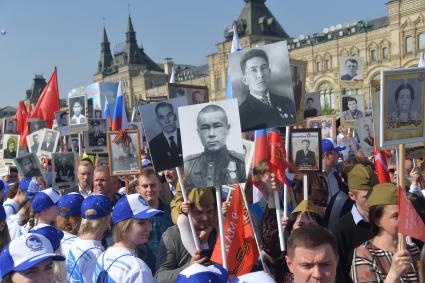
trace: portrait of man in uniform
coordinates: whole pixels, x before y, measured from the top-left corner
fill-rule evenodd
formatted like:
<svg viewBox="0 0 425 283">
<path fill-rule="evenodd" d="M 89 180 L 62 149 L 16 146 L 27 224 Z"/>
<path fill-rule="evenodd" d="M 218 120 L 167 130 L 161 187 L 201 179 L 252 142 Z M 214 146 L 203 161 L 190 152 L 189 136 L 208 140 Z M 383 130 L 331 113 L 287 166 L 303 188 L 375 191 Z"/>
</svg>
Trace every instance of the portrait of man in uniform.
<svg viewBox="0 0 425 283">
<path fill-rule="evenodd" d="M 354 121 L 364 117 L 363 106 L 363 97 L 361 96 L 356 96 L 346 95 L 348 96 L 343 96 L 341 100 L 342 102 L 342 109 L 343 111 L 341 115 L 341 120 L 344 121 Z"/>
<path fill-rule="evenodd" d="M 73 184 L 75 179 L 75 162 L 74 153 L 70 152 L 66 153 L 54 153 L 52 157 L 53 163 L 53 181 L 56 185 Z"/>
<path fill-rule="evenodd" d="M 239 99 L 239 108 L 242 131 L 247 131 L 289 125 L 296 123 L 296 111 L 288 56 L 286 43 L 280 42 L 268 45 L 259 48 L 255 48 L 229 54 L 229 60 L 232 82 L 233 95 Z"/>
<path fill-rule="evenodd" d="M 235 184 L 246 180 L 244 155 L 240 133 L 239 123 L 236 123 L 233 116 L 231 122 L 228 116 L 231 113 L 237 115 L 237 103 L 236 100 L 218 102 L 195 105 L 203 107 L 192 108 L 195 106 L 190 106 L 179 108 L 179 115 L 181 120 L 182 118 L 182 111 L 186 111 L 184 121 L 190 121 L 192 125 L 184 129 L 183 141 L 187 150 L 193 145 L 194 135 L 198 136 L 198 141 L 201 145 L 197 145 L 201 152 L 190 154 L 185 154 L 184 159 L 184 167 L 188 185 L 192 187 L 206 187 Z M 237 143 L 237 151 L 228 148 L 231 143 L 234 149 Z M 232 113 L 230 109 L 236 110 Z M 232 131 L 232 138 L 229 139 Z M 182 125 L 187 125 L 182 121 Z"/>
<path fill-rule="evenodd" d="M 51 131 L 47 131 L 47 129 L 44 134 L 43 143 L 42 141 L 41 147 L 41 151 L 53 152 L 55 150 L 56 144 L 55 142 L 56 138 L 56 133 Z"/>
<path fill-rule="evenodd" d="M 304 129 L 291 129 L 290 135 L 289 152 L 289 158 L 292 163 L 302 172 L 320 172 L 322 167 L 321 152 L 321 143 L 322 139 L 321 134 L 321 128 L 306 128 Z"/>
<path fill-rule="evenodd" d="M 297 151 L 296 155 L 295 164 L 297 166 L 315 166 L 315 153 L 309 149 L 310 145 L 310 141 L 306 139 L 301 141 L 303 148 Z"/>
<path fill-rule="evenodd" d="M 4 129 L 3 133 L 8 134 L 17 134 L 17 120 L 13 118 L 7 117 L 9 118 L 5 118 L 3 123 L 4 127 Z"/>
<path fill-rule="evenodd" d="M 106 127 L 106 120 L 104 119 L 90 119 L 89 122 L 89 146 L 95 146 L 93 147 L 100 146 L 106 146 L 107 144 L 106 139 L 106 135 L 105 131 Z"/>
<path fill-rule="evenodd" d="M 28 148 L 30 153 L 37 153 L 38 150 L 40 146 L 40 136 L 42 133 L 43 132 L 39 131 L 27 136 L 27 140 Z"/>
<path fill-rule="evenodd" d="M 133 131 L 129 130 L 126 135 L 122 136 L 117 141 L 118 132 L 109 132 L 109 156 L 111 172 L 113 175 L 117 175 L 136 174 L 140 172 L 141 167 L 139 154 L 140 154 L 139 134 L 138 131 Z"/>
</svg>

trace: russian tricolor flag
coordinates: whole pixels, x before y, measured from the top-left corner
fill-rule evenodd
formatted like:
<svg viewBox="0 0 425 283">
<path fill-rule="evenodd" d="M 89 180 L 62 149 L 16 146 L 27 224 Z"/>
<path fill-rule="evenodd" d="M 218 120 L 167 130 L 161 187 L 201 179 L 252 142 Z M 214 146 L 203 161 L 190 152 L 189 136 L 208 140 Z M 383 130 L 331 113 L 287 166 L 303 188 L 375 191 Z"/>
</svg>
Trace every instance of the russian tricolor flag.
<svg viewBox="0 0 425 283">
<path fill-rule="evenodd" d="M 112 131 L 118 131 L 122 129 L 126 129 L 127 127 L 127 117 L 125 109 L 125 104 L 124 97 L 122 89 L 122 84 L 120 80 L 118 87 L 116 102 L 112 120 Z"/>
</svg>

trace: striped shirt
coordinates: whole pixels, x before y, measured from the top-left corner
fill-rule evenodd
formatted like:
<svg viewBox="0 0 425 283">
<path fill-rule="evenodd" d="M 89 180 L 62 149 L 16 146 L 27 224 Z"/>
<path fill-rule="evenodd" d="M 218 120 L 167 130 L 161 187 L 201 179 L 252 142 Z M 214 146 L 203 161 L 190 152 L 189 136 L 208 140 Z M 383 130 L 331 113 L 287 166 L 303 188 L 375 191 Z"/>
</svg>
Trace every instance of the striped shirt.
<svg viewBox="0 0 425 283">
<path fill-rule="evenodd" d="M 390 269 L 394 253 L 380 249 L 373 245 L 371 241 L 368 241 L 355 249 L 351 269 L 351 277 L 355 283 L 365 283 L 372 282 L 383 283 Z M 412 258 L 412 261 L 410 269 L 402 275 L 399 282 L 419 282 L 417 268 L 420 254 L 420 250 L 415 246 L 409 246 L 408 244 L 407 248 Z"/>
</svg>

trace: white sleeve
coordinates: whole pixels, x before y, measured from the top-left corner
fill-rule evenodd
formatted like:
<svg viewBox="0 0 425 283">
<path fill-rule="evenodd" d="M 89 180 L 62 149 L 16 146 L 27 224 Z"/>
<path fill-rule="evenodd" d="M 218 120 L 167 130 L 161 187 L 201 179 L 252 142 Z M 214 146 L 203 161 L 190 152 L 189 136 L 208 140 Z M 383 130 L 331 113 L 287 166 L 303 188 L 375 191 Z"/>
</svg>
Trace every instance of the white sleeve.
<svg viewBox="0 0 425 283">
<path fill-rule="evenodd" d="M 138 266 L 132 266 L 132 268 L 126 278 L 125 282 L 132 283 L 158 283 L 158 281 L 154 278 L 150 269 L 144 262 L 138 259 Z"/>
</svg>

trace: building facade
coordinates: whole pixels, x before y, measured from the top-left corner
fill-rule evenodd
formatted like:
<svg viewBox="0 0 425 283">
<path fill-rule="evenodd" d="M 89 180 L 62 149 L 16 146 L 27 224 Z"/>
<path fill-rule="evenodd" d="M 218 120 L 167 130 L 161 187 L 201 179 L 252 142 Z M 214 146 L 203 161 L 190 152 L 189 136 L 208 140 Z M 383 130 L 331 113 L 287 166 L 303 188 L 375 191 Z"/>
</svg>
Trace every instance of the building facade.
<svg viewBox="0 0 425 283">
<path fill-rule="evenodd" d="M 123 81 L 129 109 L 140 101 L 161 99 L 167 94 L 166 84 L 174 67 L 178 83 L 200 85 L 209 87 L 210 100 L 219 100 L 225 97 L 226 78 L 228 67 L 228 56 L 235 26 L 243 48 L 259 46 L 287 39 L 290 58 L 305 61 L 307 65 L 305 92 L 320 92 L 322 107 L 338 111 L 340 107 L 340 96 L 344 94 L 364 95 L 366 107 L 370 107 L 372 90 L 371 85 L 379 81 L 381 70 L 412 67 L 417 65 L 421 51 L 425 51 L 425 0 L 393 0 L 386 3 L 387 15 L 370 21 L 356 21 L 344 24 L 337 24 L 312 35 L 289 36 L 266 6 L 266 0 L 244 0 L 244 5 L 239 16 L 224 32 L 224 41 L 216 44 L 216 52 L 207 56 L 209 64 L 201 66 L 175 65 L 169 57 L 159 64 L 150 59 L 136 41 L 135 33 L 130 17 L 125 42 L 112 56 L 105 29 L 101 46 L 101 55 L 94 81 L 99 82 Z M 340 85 L 340 58 L 349 56 L 362 57 L 364 62 L 363 82 L 355 87 L 348 87 Z"/>
</svg>

